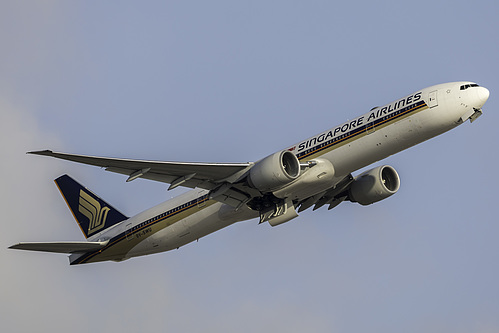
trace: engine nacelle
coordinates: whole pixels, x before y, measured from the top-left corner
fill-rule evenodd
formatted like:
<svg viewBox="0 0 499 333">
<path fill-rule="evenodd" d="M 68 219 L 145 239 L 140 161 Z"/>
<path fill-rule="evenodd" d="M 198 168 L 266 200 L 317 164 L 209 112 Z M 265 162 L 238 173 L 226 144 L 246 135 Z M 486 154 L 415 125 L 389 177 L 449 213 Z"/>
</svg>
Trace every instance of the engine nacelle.
<svg viewBox="0 0 499 333">
<path fill-rule="evenodd" d="M 319 158 L 312 160 L 313 164 L 299 176 L 299 178 L 287 185 L 273 192 L 274 195 L 279 198 L 290 198 L 294 200 L 302 200 L 331 188 L 333 186 L 334 182 L 335 169 L 330 161 L 326 159 Z"/>
<path fill-rule="evenodd" d="M 294 180 L 300 175 L 300 164 L 298 159 L 291 151 L 282 151 L 273 154 L 259 161 L 250 169 L 249 178 L 250 185 L 262 192 L 267 192 L 280 188 Z"/>
<path fill-rule="evenodd" d="M 350 198 L 353 202 L 357 202 L 363 205 L 368 205 L 379 201 L 389 197 L 397 192 L 400 186 L 400 179 L 398 174 L 393 167 L 386 165 L 369 170 L 363 173 L 356 178 L 349 189 Z"/>
</svg>

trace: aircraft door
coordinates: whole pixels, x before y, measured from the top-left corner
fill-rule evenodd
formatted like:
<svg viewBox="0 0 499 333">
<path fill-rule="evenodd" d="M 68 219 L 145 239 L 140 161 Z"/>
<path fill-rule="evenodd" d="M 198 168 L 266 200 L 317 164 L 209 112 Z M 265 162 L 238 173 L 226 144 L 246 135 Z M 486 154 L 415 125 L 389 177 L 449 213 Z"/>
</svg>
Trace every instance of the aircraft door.
<svg viewBox="0 0 499 333">
<path fill-rule="evenodd" d="M 437 90 L 430 92 L 428 96 L 429 106 L 431 108 L 438 106 L 437 94 Z"/>
<path fill-rule="evenodd" d="M 198 208 L 201 208 L 205 206 L 206 205 L 206 201 L 204 195 L 205 191 L 199 191 L 198 193 L 197 204 Z"/>
<path fill-rule="evenodd" d="M 126 228 L 125 235 L 126 233 L 126 238 L 127 240 L 131 240 L 133 237 L 133 232 L 132 234 L 131 229 L 132 223 L 130 223 L 126 225 L 125 230 Z"/>
<path fill-rule="evenodd" d="M 375 126 L 374 121 L 369 122 L 366 126 L 366 130 L 367 134 L 370 134 L 375 132 Z"/>
<path fill-rule="evenodd" d="M 367 135 L 371 134 L 375 132 L 375 118 L 377 118 L 373 116 L 371 121 L 368 121 L 365 126 L 366 132 Z M 370 119 L 371 119 L 371 115 L 373 115 L 375 111 L 375 110 L 379 109 L 379 107 L 375 107 L 370 110 L 372 113 L 369 118 Z"/>
</svg>

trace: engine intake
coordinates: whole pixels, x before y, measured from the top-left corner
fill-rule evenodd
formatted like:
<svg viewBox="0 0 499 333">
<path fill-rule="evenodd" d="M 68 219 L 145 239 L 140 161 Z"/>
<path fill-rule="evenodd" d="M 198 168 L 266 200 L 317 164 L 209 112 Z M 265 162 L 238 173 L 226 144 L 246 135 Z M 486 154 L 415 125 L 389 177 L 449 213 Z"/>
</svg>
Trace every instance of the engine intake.
<svg viewBox="0 0 499 333">
<path fill-rule="evenodd" d="M 291 151 L 282 151 L 273 154 L 259 161 L 250 169 L 249 178 L 250 185 L 262 192 L 267 192 L 276 189 L 278 189 L 296 179 L 300 174 L 300 164 L 298 159 Z"/>
<path fill-rule="evenodd" d="M 370 170 L 363 173 L 356 178 L 352 184 L 349 191 L 351 201 L 360 203 L 362 205 L 368 205 L 387 198 L 397 192 L 400 186 L 400 179 L 398 174 L 394 168 L 388 165 L 384 165 Z"/>
</svg>

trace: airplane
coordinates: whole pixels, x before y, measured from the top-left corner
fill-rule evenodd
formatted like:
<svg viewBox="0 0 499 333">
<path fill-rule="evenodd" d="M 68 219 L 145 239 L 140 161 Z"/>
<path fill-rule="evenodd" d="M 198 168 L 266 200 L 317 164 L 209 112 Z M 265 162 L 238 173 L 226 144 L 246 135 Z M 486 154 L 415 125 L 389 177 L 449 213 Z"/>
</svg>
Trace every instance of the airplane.
<svg viewBox="0 0 499 333">
<path fill-rule="evenodd" d="M 88 156 L 55 152 L 48 150 L 28 152 L 32 154 L 46 156 L 105 168 L 105 170 L 128 176 L 127 182 L 141 178 L 170 184 L 168 190 L 181 186 L 193 189 L 132 217 L 126 216 L 66 174 L 58 178 L 55 182 L 87 241 L 18 243 L 9 248 L 69 254 L 70 265 L 108 261 L 122 261 L 130 258 L 177 249 L 236 222 L 258 218 L 260 223 L 267 222 L 273 227 L 297 218 L 298 213 L 314 206 L 314 210 L 326 205 L 330 210 L 344 201 L 369 205 L 392 196 L 400 188 L 400 179 L 396 170 L 387 164 L 375 167 L 354 177 L 352 173 L 394 154 L 455 128 L 468 120 L 473 123 L 482 113 L 482 108 L 489 96 L 489 91 L 475 83 L 466 81 L 441 84 L 422 89 L 383 106 L 373 108 L 365 114 L 272 154 L 256 162 L 240 163 L 194 163 L 139 160 Z"/>
</svg>

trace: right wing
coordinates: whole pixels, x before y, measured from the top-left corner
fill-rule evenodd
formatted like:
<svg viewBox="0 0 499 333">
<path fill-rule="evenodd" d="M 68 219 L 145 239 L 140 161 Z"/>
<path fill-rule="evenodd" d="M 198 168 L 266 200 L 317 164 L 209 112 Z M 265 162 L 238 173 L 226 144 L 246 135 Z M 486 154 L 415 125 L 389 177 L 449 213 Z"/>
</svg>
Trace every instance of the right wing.
<svg viewBox="0 0 499 333">
<path fill-rule="evenodd" d="M 242 184 L 234 184 L 242 180 L 254 163 L 193 163 L 139 160 L 89 156 L 63 153 L 47 150 L 28 152 L 30 154 L 48 156 L 56 158 L 105 168 L 108 171 L 123 174 L 128 176 L 127 181 L 131 181 L 137 178 L 142 178 L 171 184 L 169 190 L 179 186 L 183 186 L 191 188 L 201 188 L 210 190 L 210 198 L 227 204 L 236 207 L 238 207 L 260 193 Z"/>
<path fill-rule="evenodd" d="M 210 190 L 217 188 L 220 184 L 225 182 L 232 183 L 236 181 L 249 170 L 253 163 L 192 163 L 139 160 L 115 158 L 90 156 L 53 152 L 48 150 L 28 152 L 29 154 L 42 155 L 105 168 L 105 170 L 130 176 L 127 181 L 137 179 L 138 177 L 171 184 L 170 189 L 180 185 L 192 188 L 198 187 Z"/>
</svg>

